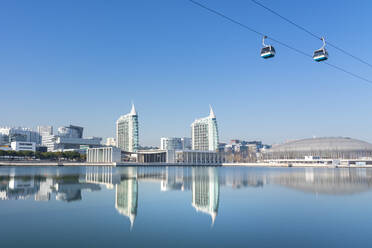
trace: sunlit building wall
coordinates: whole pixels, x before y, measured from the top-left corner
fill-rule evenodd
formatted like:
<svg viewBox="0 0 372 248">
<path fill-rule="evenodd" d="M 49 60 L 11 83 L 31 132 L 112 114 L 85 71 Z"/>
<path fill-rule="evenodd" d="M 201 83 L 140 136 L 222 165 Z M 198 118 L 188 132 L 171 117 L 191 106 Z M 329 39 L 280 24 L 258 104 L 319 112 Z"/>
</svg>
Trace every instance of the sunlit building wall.
<svg viewBox="0 0 372 248">
<path fill-rule="evenodd" d="M 124 151 L 131 152 L 136 152 L 138 149 L 139 143 L 138 120 L 138 116 L 135 109 L 134 105 L 132 105 L 132 107 L 131 112 L 127 114 L 122 116 L 117 120 L 116 125 L 116 137 L 117 147 L 118 147 Z"/>
<path fill-rule="evenodd" d="M 214 113 L 212 108 L 210 106 L 210 112 L 209 116 L 204 118 L 198 119 L 193 122 L 191 126 L 192 132 L 192 150 L 204 150 L 215 151 L 218 149 L 219 139 L 218 129 L 216 117 Z"/>
</svg>

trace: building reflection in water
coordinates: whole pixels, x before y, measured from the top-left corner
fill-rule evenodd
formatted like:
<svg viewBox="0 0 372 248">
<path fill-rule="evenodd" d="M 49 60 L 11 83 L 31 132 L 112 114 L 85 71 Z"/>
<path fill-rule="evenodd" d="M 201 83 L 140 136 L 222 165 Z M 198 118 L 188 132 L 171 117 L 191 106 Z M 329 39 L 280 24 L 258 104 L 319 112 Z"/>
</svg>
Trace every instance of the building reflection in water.
<svg viewBox="0 0 372 248">
<path fill-rule="evenodd" d="M 138 200 L 138 183 L 136 177 L 137 168 L 130 168 L 129 171 L 128 178 L 122 179 L 120 183 L 116 185 L 116 190 L 115 207 L 119 213 L 123 215 L 128 217 L 130 221 L 130 228 L 132 229 L 137 214 Z"/>
<path fill-rule="evenodd" d="M 196 210 L 210 215 L 212 221 L 211 225 L 213 226 L 218 212 L 220 187 L 219 188 L 219 184 L 218 169 L 211 167 L 207 168 L 192 168 L 192 205 Z"/>
<path fill-rule="evenodd" d="M 304 192 L 317 194 L 338 195 L 347 195 L 360 193 L 371 190 L 372 186 L 372 169 L 361 168 L 345 169 L 344 168 L 334 169 L 307 168 L 300 170 L 296 170 L 290 173 L 278 173 L 270 175 L 270 182 L 276 184 Z"/>
<path fill-rule="evenodd" d="M 325 194 L 340 195 L 361 193 L 372 189 L 372 169 L 353 168 L 339 169 L 310 168 L 270 169 L 244 168 L 240 167 L 232 168 L 202 167 L 135 167 L 117 168 L 101 166 L 96 167 L 76 168 L 55 168 L 51 169 L 39 168 L 7 168 L 0 169 L 0 200 L 19 200 L 33 198 L 37 201 L 50 201 L 55 194 L 55 200 L 69 202 L 82 200 L 82 191 L 96 191 L 104 187 L 110 190 L 115 190 L 115 208 L 118 213 L 127 217 L 132 228 L 137 215 L 139 181 L 159 183 L 161 192 L 174 191 L 191 191 L 192 200 L 191 205 L 195 210 L 209 215 L 213 226 L 218 213 L 220 194 L 220 187 L 229 187 L 236 189 L 264 187 L 268 184 L 280 185 L 287 188 L 315 194 Z"/>
<path fill-rule="evenodd" d="M 90 167 L 86 169 L 86 174 L 85 178 L 86 182 L 98 184 L 103 185 L 108 189 L 115 189 L 115 208 L 119 214 L 123 215 L 129 218 L 130 224 L 130 229 L 132 229 L 134 224 L 135 219 L 137 214 L 138 200 L 138 192 L 137 171 L 137 167 L 132 167 L 122 168 L 118 171 L 113 172 L 114 167 L 107 167 L 104 166 L 100 167 Z"/>
<path fill-rule="evenodd" d="M 51 195 L 55 193 L 55 199 L 61 201 L 69 202 L 74 201 L 81 200 L 82 196 L 81 194 L 82 190 L 95 191 L 100 190 L 100 186 L 93 183 L 81 182 L 81 174 L 48 174 L 46 175 L 35 173 L 31 175 L 27 174 L 22 170 L 12 169 L 12 172 L 7 175 L 0 175 L 0 199 L 5 200 L 24 200 L 34 196 L 34 201 L 47 201 L 51 200 Z"/>
</svg>

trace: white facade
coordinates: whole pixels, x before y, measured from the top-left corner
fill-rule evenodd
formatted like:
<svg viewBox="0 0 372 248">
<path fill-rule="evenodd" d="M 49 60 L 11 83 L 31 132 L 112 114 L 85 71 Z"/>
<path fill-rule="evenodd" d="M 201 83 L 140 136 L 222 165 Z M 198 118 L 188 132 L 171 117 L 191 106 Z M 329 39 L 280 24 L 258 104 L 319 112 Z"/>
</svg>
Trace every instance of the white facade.
<svg viewBox="0 0 372 248">
<path fill-rule="evenodd" d="M 113 147 L 102 147 L 98 148 L 91 148 L 87 149 L 87 162 L 92 163 L 108 163 L 121 162 L 121 151 L 119 148 Z"/>
<path fill-rule="evenodd" d="M 110 137 L 106 139 L 106 146 L 116 146 L 116 139 L 112 137 Z"/>
<path fill-rule="evenodd" d="M 132 108 L 130 113 L 122 116 L 117 120 L 116 125 L 116 143 L 117 147 L 118 147 L 124 151 L 131 152 L 136 152 L 138 149 L 139 144 L 138 123 L 138 116 L 135 109 L 134 104 L 132 104 Z"/>
<path fill-rule="evenodd" d="M 215 114 L 214 113 L 212 107 L 210 107 L 210 112 L 209 116 L 204 118 L 198 119 L 193 122 L 191 126 L 192 132 L 192 150 L 203 150 L 216 151 L 218 148 L 219 139 L 218 128 Z"/>
<path fill-rule="evenodd" d="M 13 141 L 15 142 L 11 142 L 11 146 L 12 150 L 17 151 L 31 151 L 35 152 L 36 150 L 36 143 L 34 142 L 29 142 L 17 141 Z"/>
<path fill-rule="evenodd" d="M 217 152 L 211 151 L 206 151 L 186 150 L 183 150 L 179 151 L 175 151 L 174 156 L 174 162 L 177 163 L 187 164 L 198 165 L 218 165 L 222 163 L 223 162 L 223 158 L 221 154 Z"/>
<path fill-rule="evenodd" d="M 56 135 L 45 135 L 43 136 L 42 137 L 42 145 L 46 146 L 48 151 L 53 151 L 55 150 L 57 146 L 56 141 L 58 136 Z"/>
<path fill-rule="evenodd" d="M 53 135 L 53 126 L 38 126 L 37 129 L 37 131 L 41 137 L 47 135 Z"/>
</svg>

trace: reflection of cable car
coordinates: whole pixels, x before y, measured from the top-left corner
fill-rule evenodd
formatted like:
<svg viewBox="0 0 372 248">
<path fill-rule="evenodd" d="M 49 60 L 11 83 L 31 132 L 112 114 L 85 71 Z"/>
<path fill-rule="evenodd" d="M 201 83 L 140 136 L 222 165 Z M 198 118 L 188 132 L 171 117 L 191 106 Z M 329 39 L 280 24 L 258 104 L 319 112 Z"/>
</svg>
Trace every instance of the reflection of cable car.
<svg viewBox="0 0 372 248">
<path fill-rule="evenodd" d="M 270 58 L 275 56 L 275 50 L 273 46 L 269 45 L 265 45 L 265 38 L 267 38 L 267 36 L 264 36 L 263 38 L 262 45 L 263 43 L 263 48 L 261 50 L 261 57 L 265 59 Z"/>
<path fill-rule="evenodd" d="M 324 38 L 322 36 L 323 46 L 319 49 L 314 51 L 313 58 L 314 60 L 318 62 L 323 61 L 328 59 L 328 53 L 326 49 L 325 50 L 326 43 Z"/>
</svg>

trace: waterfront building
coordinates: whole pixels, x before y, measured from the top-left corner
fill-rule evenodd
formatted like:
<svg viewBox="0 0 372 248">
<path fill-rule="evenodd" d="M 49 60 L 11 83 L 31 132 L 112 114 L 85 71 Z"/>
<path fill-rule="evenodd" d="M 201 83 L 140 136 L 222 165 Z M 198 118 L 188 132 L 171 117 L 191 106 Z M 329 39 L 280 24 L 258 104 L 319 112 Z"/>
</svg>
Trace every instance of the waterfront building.
<svg viewBox="0 0 372 248">
<path fill-rule="evenodd" d="M 60 137 L 71 138 L 76 138 L 81 139 L 83 136 L 83 127 L 70 125 L 68 126 L 63 126 L 58 128 L 58 134 Z"/>
<path fill-rule="evenodd" d="M 152 150 L 139 150 L 137 153 L 137 162 L 142 163 L 167 163 L 167 154 L 173 150 L 164 150 L 154 149 Z"/>
<path fill-rule="evenodd" d="M 39 133 L 31 130 L 32 129 L 17 127 L 19 128 L 7 127 L 2 127 L 4 128 L 0 128 L 0 133 L 2 136 L 2 140 L 4 141 L 8 140 L 7 144 L 8 143 L 10 143 L 14 141 L 33 142 L 37 143 L 35 144 L 40 144 L 41 140 Z"/>
<path fill-rule="evenodd" d="M 87 154 L 86 159 L 88 163 L 108 163 L 121 162 L 121 151 L 119 148 L 113 147 L 100 147 L 98 148 L 91 148 L 87 149 Z"/>
<path fill-rule="evenodd" d="M 141 150 L 137 152 L 137 161 L 140 163 L 160 163 L 177 164 L 194 165 L 199 166 L 214 165 L 220 165 L 223 161 L 223 157 L 220 153 L 212 151 L 207 151 L 185 150 L 161 150 L 158 149 L 154 150 Z"/>
<path fill-rule="evenodd" d="M 182 146 L 182 150 L 191 150 L 192 148 L 192 140 L 191 138 L 183 137 L 182 139 L 181 137 Z"/>
<path fill-rule="evenodd" d="M 53 126 L 37 126 L 37 131 L 41 137 L 47 135 L 53 135 Z"/>
<path fill-rule="evenodd" d="M 182 142 L 181 138 L 173 137 L 167 137 L 169 138 L 162 137 L 160 140 L 160 149 L 163 150 L 181 150 L 182 148 Z"/>
<path fill-rule="evenodd" d="M 102 138 L 98 137 L 82 138 L 75 138 L 61 137 L 57 135 L 52 135 L 50 136 L 45 136 L 44 143 L 45 147 L 46 145 L 48 149 L 48 151 L 54 151 L 75 150 L 79 150 L 88 147 L 100 147 L 101 145 Z"/>
<path fill-rule="evenodd" d="M 55 150 L 57 147 L 57 141 L 56 143 L 58 136 L 59 135 L 46 135 L 42 136 L 42 145 L 47 147 L 47 151 L 51 152 Z"/>
<path fill-rule="evenodd" d="M 81 127 L 71 125 L 69 126 L 65 126 L 58 129 L 58 135 L 46 135 L 42 136 L 42 144 L 48 148 L 48 151 L 61 151 L 73 149 L 75 150 L 79 150 L 83 147 L 100 147 L 101 145 L 102 138 L 97 137 L 83 138 L 83 127 Z"/>
<path fill-rule="evenodd" d="M 124 151 L 129 152 L 135 152 L 138 150 L 139 144 L 138 121 L 138 116 L 133 103 L 132 106 L 130 113 L 127 114 L 122 116 L 117 120 L 116 125 L 116 142 L 117 147 L 118 147 Z"/>
<path fill-rule="evenodd" d="M 163 150 L 187 150 L 191 149 L 191 138 L 187 138 L 185 137 L 181 138 L 175 137 L 162 137 L 160 140 L 160 149 Z"/>
<path fill-rule="evenodd" d="M 106 146 L 116 146 L 116 139 L 112 137 L 110 137 L 106 139 Z"/>
<path fill-rule="evenodd" d="M 218 129 L 216 117 L 211 106 L 210 109 L 210 113 L 208 117 L 198 119 L 193 122 L 191 126 L 192 132 L 192 150 L 200 150 L 207 151 L 205 150 L 214 151 L 218 150 L 219 138 Z"/>
<path fill-rule="evenodd" d="M 35 152 L 36 150 L 36 143 L 34 142 L 15 141 L 14 141 L 12 142 L 11 143 L 11 149 L 14 151 L 31 151 Z"/>
<path fill-rule="evenodd" d="M 193 165 L 220 165 L 223 161 L 223 157 L 219 152 L 211 151 L 207 151 L 185 150 L 181 150 L 177 151 L 176 149 L 174 156 L 174 162 L 177 163 Z"/>
<path fill-rule="evenodd" d="M 300 160 L 307 161 L 311 160 L 344 159 L 372 159 L 372 144 L 362 141 L 354 139 L 341 137 L 324 137 L 322 138 L 314 138 L 297 140 L 274 146 L 269 149 L 265 149 L 261 154 L 262 160 Z"/>
</svg>

